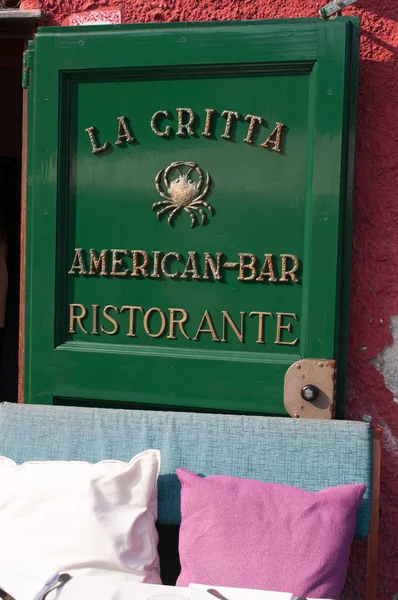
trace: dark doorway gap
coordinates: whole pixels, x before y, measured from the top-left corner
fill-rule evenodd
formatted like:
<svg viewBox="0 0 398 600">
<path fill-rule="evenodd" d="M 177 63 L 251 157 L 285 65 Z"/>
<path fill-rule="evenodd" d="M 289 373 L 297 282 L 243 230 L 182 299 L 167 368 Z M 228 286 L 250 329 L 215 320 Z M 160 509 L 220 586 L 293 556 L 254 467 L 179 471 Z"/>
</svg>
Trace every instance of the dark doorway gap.
<svg viewBox="0 0 398 600">
<path fill-rule="evenodd" d="M 18 391 L 18 348 L 19 314 L 20 260 L 21 184 L 22 131 L 22 58 L 25 42 L 21 39 L 0 39 L 0 226 L 7 241 L 7 254 L 6 261 L 8 276 L 8 285 L 6 297 L 5 326 L 0 335 L 0 401 L 16 402 Z M 4 282 L 0 281 L 0 294 L 4 291 Z"/>
</svg>

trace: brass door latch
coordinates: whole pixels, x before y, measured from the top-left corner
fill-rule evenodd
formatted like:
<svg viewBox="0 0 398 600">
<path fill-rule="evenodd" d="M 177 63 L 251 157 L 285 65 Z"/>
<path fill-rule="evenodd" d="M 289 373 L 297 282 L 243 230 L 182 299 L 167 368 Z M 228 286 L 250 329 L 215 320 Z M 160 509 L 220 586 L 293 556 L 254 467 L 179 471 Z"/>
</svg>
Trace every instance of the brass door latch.
<svg viewBox="0 0 398 600">
<path fill-rule="evenodd" d="M 327 359 L 303 359 L 290 366 L 286 373 L 284 383 L 284 406 L 289 415 L 296 418 L 334 419 L 335 410 L 335 391 L 336 369 L 336 361 Z"/>
</svg>

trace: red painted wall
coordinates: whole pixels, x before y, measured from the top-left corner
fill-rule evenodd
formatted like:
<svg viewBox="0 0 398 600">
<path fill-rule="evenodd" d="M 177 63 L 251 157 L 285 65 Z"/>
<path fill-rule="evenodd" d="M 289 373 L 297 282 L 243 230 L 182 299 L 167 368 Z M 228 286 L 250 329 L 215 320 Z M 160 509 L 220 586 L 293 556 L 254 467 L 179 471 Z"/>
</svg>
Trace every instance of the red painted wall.
<svg viewBox="0 0 398 600">
<path fill-rule="evenodd" d="M 398 68 L 398 0 L 359 0 L 355 6 L 347 10 L 345 14 L 359 14 L 362 19 L 356 178 L 356 194 L 354 216 L 353 254 L 347 416 L 351 418 L 362 419 L 364 415 L 370 416 L 373 423 L 383 426 L 382 505 L 379 577 L 379 599 L 398 600 L 398 404 L 388 389 L 383 374 L 378 372 L 371 362 L 386 347 L 391 345 L 390 318 L 398 313 Z M 327 0 L 119 0 L 99 1 L 81 0 L 23 0 L 22 8 L 41 8 L 49 17 L 49 24 L 67 24 L 69 13 L 96 9 L 117 8 L 122 11 L 122 22 L 258 19 L 297 17 L 316 17 L 319 9 Z M 346 599 L 358 600 L 364 597 L 364 576 L 365 568 L 363 544 L 356 544 L 351 564 Z M 389 380 L 398 380 L 398 359 Z"/>
</svg>

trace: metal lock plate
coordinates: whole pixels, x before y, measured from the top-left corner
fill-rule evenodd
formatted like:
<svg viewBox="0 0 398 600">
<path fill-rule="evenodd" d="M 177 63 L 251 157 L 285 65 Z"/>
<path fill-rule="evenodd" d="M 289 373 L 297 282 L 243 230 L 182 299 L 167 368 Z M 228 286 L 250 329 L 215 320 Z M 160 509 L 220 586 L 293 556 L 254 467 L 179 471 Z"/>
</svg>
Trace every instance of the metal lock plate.
<svg viewBox="0 0 398 600">
<path fill-rule="evenodd" d="M 327 359 L 304 359 L 293 364 L 286 373 L 284 383 L 284 406 L 289 415 L 296 418 L 330 419 L 334 418 L 335 408 L 335 389 L 336 361 Z M 306 400 L 302 397 L 308 395 L 308 388 L 315 390 L 314 396 L 316 396 L 314 400 Z"/>
</svg>

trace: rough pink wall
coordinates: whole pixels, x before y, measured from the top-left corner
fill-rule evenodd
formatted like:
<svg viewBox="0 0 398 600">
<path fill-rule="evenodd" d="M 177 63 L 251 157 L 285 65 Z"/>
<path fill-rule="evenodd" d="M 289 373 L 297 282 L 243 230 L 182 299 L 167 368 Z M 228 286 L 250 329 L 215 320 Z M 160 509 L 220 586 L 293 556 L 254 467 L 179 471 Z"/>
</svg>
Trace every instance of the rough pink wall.
<svg viewBox="0 0 398 600">
<path fill-rule="evenodd" d="M 383 426 L 382 507 L 379 576 L 379 599 L 398 600 L 398 399 L 398 361 L 398 320 L 390 319 L 398 313 L 398 150 L 398 5 L 397 0 L 359 0 L 346 14 L 360 14 L 362 25 L 357 146 L 356 191 L 354 226 L 347 416 L 357 419 L 371 417 L 372 423 Z M 69 13 L 104 8 L 121 9 L 123 22 L 258 19 L 297 17 L 316 17 L 318 9 L 327 1 L 317 0 L 121 0 L 23 0 L 22 8 L 41 8 L 49 17 L 49 24 L 67 24 Z M 357 544 L 350 569 L 346 598 L 357 600 L 364 597 L 364 544 Z"/>
</svg>

